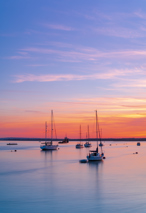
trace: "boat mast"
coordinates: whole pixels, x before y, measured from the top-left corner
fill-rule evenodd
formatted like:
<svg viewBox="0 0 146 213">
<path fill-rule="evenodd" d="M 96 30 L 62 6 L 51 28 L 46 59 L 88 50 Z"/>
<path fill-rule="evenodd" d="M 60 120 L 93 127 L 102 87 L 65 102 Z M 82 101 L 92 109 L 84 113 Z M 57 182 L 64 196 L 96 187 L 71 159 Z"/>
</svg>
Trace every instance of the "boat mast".
<svg viewBox="0 0 146 213">
<path fill-rule="evenodd" d="M 98 123 L 97 110 L 96 111 L 96 132 L 97 144 L 97 149 L 98 147 Z"/>
<path fill-rule="evenodd" d="M 45 123 L 45 141 L 46 143 L 47 135 L 47 120 Z"/>
<path fill-rule="evenodd" d="M 51 110 L 51 144 L 52 146 L 53 133 L 53 110 Z"/>
<path fill-rule="evenodd" d="M 88 126 L 88 143 L 89 141 L 89 124 Z"/>
<path fill-rule="evenodd" d="M 80 144 L 81 142 L 81 124 L 80 126 Z"/>
<path fill-rule="evenodd" d="M 98 134 L 99 136 L 100 143 L 102 143 L 101 139 L 102 129 L 101 130 L 101 134 L 100 132 L 98 120 L 97 109 L 96 112 L 96 122 L 97 126 L 96 124 L 97 131 L 96 133 L 97 135 L 97 148 L 98 146 Z M 102 144 L 101 146 L 101 153 L 102 151 Z"/>
</svg>

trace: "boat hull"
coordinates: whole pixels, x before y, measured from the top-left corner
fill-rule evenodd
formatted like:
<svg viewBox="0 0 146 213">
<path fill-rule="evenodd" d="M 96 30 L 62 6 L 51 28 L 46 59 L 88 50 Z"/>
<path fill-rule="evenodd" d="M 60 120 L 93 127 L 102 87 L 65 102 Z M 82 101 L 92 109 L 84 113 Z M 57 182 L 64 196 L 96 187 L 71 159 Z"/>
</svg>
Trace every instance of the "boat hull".
<svg viewBox="0 0 146 213">
<path fill-rule="evenodd" d="M 104 156 L 103 154 L 96 153 L 98 154 L 94 155 L 91 154 L 87 156 L 88 161 L 102 161 Z"/>
<path fill-rule="evenodd" d="M 19 145 L 16 143 L 9 143 L 6 145 Z"/>
<path fill-rule="evenodd" d="M 39 147 L 43 150 L 57 150 L 58 146 L 59 145 L 43 145 L 45 146 L 41 146 Z"/>
<path fill-rule="evenodd" d="M 92 147 L 92 145 L 90 143 L 88 144 L 87 145 L 85 142 L 84 147 L 88 148 L 86 147 Z"/>
<path fill-rule="evenodd" d="M 81 144 L 77 144 L 76 147 L 78 149 L 85 147 Z"/>
</svg>

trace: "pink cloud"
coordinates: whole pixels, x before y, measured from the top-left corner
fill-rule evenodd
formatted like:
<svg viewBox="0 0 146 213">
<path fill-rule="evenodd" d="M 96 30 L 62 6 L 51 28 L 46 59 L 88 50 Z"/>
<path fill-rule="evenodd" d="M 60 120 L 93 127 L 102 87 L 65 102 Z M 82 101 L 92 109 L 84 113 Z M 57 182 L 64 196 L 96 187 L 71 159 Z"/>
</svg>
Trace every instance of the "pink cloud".
<svg viewBox="0 0 146 213">
<path fill-rule="evenodd" d="M 23 56 L 18 55 L 14 56 L 6 57 L 9 59 L 13 59 L 17 60 L 22 59 L 28 59 L 32 57 L 27 56 Z"/>
<path fill-rule="evenodd" d="M 96 60 L 100 58 L 131 58 L 140 56 L 141 58 L 142 56 L 145 57 L 146 55 L 146 51 L 142 50 L 128 50 L 108 52 L 104 52 L 97 50 L 99 49 L 91 48 L 76 48 L 76 50 L 68 51 L 70 50 L 63 51 L 65 50 L 58 50 L 43 48 L 39 48 L 32 47 L 28 48 L 25 48 L 21 50 L 23 51 L 35 53 L 50 54 L 58 55 L 59 58 L 55 59 L 58 60 L 62 60 L 60 59 L 67 60 L 72 59 L 77 61 L 84 60 L 92 61 Z"/>
<path fill-rule="evenodd" d="M 51 29 L 59 30 L 70 31 L 75 30 L 73 28 L 62 25 L 52 24 L 43 24 L 43 26 L 44 26 Z"/>
<path fill-rule="evenodd" d="M 131 38 L 144 37 L 145 35 L 145 33 L 144 32 L 127 28 L 114 26 L 115 27 L 111 26 L 107 26 L 107 27 L 92 29 L 96 32 L 100 34 L 104 34 L 105 35 L 118 37 L 127 38 Z"/>
<path fill-rule="evenodd" d="M 120 71 L 111 71 L 113 72 L 103 73 L 98 73 L 86 75 L 80 75 L 68 74 L 54 75 L 48 74 L 50 75 L 35 75 L 31 74 L 25 75 L 17 75 L 15 76 L 16 80 L 13 82 L 17 83 L 20 83 L 28 81 L 34 82 L 32 81 L 43 82 L 60 81 L 72 81 L 87 80 L 104 79 L 112 79 L 117 76 L 122 75 L 124 74 Z"/>
<path fill-rule="evenodd" d="M 114 87 L 119 88 L 117 87 L 125 88 L 123 87 L 128 87 L 139 88 L 137 87 L 141 88 L 145 88 L 146 86 L 146 80 L 144 79 L 127 79 L 129 80 L 123 79 L 123 81 L 116 84 L 113 84 Z"/>
<path fill-rule="evenodd" d="M 142 19 L 146 19 L 146 14 L 141 12 L 142 11 L 138 11 L 134 12 L 134 15 Z"/>
</svg>

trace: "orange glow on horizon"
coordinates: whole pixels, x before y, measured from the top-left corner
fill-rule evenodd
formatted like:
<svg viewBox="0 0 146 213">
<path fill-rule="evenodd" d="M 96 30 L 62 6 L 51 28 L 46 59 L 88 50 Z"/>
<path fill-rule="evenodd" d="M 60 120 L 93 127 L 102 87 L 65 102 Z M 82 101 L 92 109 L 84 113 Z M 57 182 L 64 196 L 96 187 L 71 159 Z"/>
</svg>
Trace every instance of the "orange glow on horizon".
<svg viewBox="0 0 146 213">
<path fill-rule="evenodd" d="M 145 137 L 146 133 L 145 128 L 146 119 L 144 115 L 134 114 L 109 114 L 107 117 L 103 112 L 98 114 L 99 120 L 100 131 L 102 129 L 102 138 L 108 138 L 141 137 Z M 25 117 L 21 117 L 14 117 L 9 118 L 9 123 L 7 118 L 5 122 L 1 122 L 0 137 L 45 137 L 45 121 L 49 122 L 48 123 L 48 137 L 50 137 L 50 118 L 49 120 L 45 120 L 45 116 L 41 117 L 42 116 L 36 117 L 37 116 Z M 79 138 L 79 126 L 81 125 L 82 134 L 82 138 L 86 138 L 87 132 L 87 126 L 89 125 L 90 134 L 90 138 L 95 138 L 96 136 L 95 119 L 95 115 L 92 113 L 85 113 L 79 114 L 81 113 L 67 114 L 58 114 L 56 113 L 54 117 L 56 130 L 57 134 L 57 138 L 63 138 L 66 136 L 69 138 Z M 55 138 L 55 132 L 54 135 Z"/>
</svg>

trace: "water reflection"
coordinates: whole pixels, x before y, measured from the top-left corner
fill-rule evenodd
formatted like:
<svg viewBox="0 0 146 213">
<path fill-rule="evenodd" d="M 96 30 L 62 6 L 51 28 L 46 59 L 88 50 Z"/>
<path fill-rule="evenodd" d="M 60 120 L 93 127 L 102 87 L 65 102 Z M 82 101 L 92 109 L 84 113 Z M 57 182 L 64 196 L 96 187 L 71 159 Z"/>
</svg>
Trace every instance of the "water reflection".
<svg viewBox="0 0 146 213">
<path fill-rule="evenodd" d="M 103 166 L 104 162 L 105 161 L 89 161 L 88 163 L 89 167 L 93 167 L 96 168 L 94 167 L 98 168 L 100 165 L 100 167 Z"/>
<path fill-rule="evenodd" d="M 40 151 L 42 156 L 44 156 L 45 161 L 53 161 L 53 155 L 56 155 L 57 154 L 57 150 L 42 150 Z"/>
<path fill-rule="evenodd" d="M 93 162 L 89 161 L 89 163 L 88 161 L 89 171 L 91 174 L 96 173 L 96 175 L 99 173 L 101 173 L 103 169 L 104 163 L 104 161 L 91 161 Z"/>
</svg>

